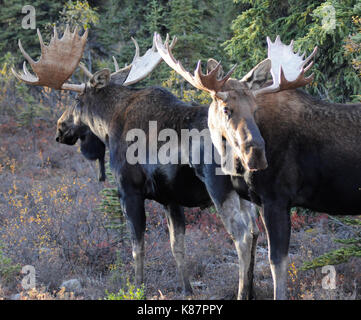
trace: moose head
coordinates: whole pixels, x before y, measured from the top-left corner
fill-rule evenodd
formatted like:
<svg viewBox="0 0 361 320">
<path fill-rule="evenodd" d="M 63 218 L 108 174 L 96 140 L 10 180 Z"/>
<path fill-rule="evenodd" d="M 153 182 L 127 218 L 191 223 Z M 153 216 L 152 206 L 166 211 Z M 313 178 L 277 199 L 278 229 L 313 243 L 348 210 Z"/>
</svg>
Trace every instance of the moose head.
<svg viewBox="0 0 361 320">
<path fill-rule="evenodd" d="M 72 33 L 67 25 L 63 35 L 60 39 L 54 26 L 54 33 L 48 45 L 44 44 L 40 31 L 37 29 L 41 50 L 41 56 L 38 61 L 34 61 L 26 52 L 23 48 L 19 39 L 19 47 L 22 53 L 31 66 L 36 75 L 32 74 L 28 71 L 25 60 L 23 66 L 23 72 L 19 73 L 12 69 L 13 74 L 20 80 L 31 85 L 45 86 L 59 90 L 67 90 L 77 92 L 78 94 L 75 105 L 67 108 L 57 123 L 57 131 L 56 140 L 62 143 L 73 144 L 90 128 L 81 121 L 87 116 L 89 111 L 87 107 L 90 102 L 94 102 L 97 96 L 100 96 L 102 89 L 107 87 L 111 83 L 124 86 L 128 86 L 136 83 L 148 76 L 162 60 L 155 46 L 155 40 L 153 40 L 153 46 L 142 56 L 140 56 L 138 43 L 132 38 L 136 48 L 135 55 L 131 64 L 123 68 L 119 68 L 117 61 L 113 56 L 115 72 L 112 72 L 107 68 L 98 71 L 93 74 L 80 62 L 84 51 L 88 33 L 86 30 L 82 36 L 78 35 L 78 30 L 76 27 Z M 74 84 L 66 83 L 78 66 L 82 69 L 89 79 L 88 83 Z M 173 40 L 170 46 L 174 46 L 176 39 Z M 106 138 L 100 137 L 104 143 Z"/>
<path fill-rule="evenodd" d="M 208 60 L 207 69 L 207 74 L 203 74 L 201 67 L 201 61 L 199 61 L 193 75 L 184 69 L 181 63 L 175 59 L 170 48 L 167 43 L 163 44 L 160 35 L 156 34 L 156 46 L 160 55 L 166 63 L 186 80 L 196 88 L 210 93 L 212 97 L 212 102 L 209 109 L 208 124 L 213 142 L 221 156 L 223 169 L 226 173 L 235 174 L 239 173 L 237 165 L 239 159 L 244 169 L 251 171 L 266 169 L 268 165 L 266 155 L 265 143 L 254 118 L 257 108 L 256 97 L 261 95 L 304 86 L 312 81 L 313 75 L 305 78 L 305 72 L 312 66 L 313 62 L 308 63 L 316 53 L 317 47 L 307 59 L 303 60 L 304 55 L 293 54 L 293 40 L 289 46 L 283 44 L 278 36 L 273 44 L 268 37 L 268 58 L 257 65 L 241 80 L 231 79 L 230 77 L 236 67 L 233 67 L 224 77 L 221 65 L 212 59 Z M 233 157 L 233 167 L 226 166 L 229 157 Z M 271 84 L 267 83 L 268 77 L 271 73 L 273 80 Z M 226 143 L 231 147 L 231 153 L 227 152 Z"/>
</svg>

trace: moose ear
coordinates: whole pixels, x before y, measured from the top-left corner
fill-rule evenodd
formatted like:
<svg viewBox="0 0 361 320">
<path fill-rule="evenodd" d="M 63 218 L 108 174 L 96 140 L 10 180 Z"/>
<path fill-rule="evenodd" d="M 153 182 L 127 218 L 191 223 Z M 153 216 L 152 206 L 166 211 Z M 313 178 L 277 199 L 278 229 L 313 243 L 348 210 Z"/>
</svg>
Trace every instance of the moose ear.
<svg viewBox="0 0 361 320">
<path fill-rule="evenodd" d="M 229 97 L 229 93 L 227 92 L 218 92 L 214 95 L 219 99 L 220 99 L 224 102 L 226 102 L 227 101 Z"/>
<path fill-rule="evenodd" d="M 207 62 L 207 74 L 209 74 L 212 70 L 216 68 L 216 66 L 220 63 L 211 57 Z M 217 74 L 217 79 L 219 79 L 223 78 L 224 74 L 224 72 L 222 66 L 220 66 L 218 71 Z"/>
<path fill-rule="evenodd" d="M 106 68 L 96 72 L 89 81 L 91 87 L 98 89 L 104 88 L 105 87 L 109 84 L 110 80 L 111 72 L 110 74 L 110 69 Z"/>
<path fill-rule="evenodd" d="M 118 85 L 123 85 L 126 81 L 129 75 L 132 68 L 132 64 L 128 66 L 121 69 L 117 71 L 111 75 L 111 81 L 117 84 Z M 126 83 L 125 85 L 127 85 Z"/>
<path fill-rule="evenodd" d="M 241 82 L 242 82 L 246 83 L 249 89 L 252 90 L 256 90 L 262 87 L 262 86 L 268 79 L 271 75 L 270 71 L 271 69 L 271 60 L 269 59 L 265 59 L 257 65 L 249 72 L 242 78 Z"/>
</svg>

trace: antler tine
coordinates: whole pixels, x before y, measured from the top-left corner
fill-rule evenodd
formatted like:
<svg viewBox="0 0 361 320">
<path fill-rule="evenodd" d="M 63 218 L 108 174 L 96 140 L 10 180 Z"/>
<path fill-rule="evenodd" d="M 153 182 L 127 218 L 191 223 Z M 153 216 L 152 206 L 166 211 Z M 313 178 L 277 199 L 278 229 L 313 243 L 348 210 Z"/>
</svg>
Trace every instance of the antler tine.
<svg viewBox="0 0 361 320">
<path fill-rule="evenodd" d="M 115 69 L 115 72 L 119 71 L 119 69 L 120 69 L 117 61 L 115 57 L 113 55 L 112 57 Z"/>
<path fill-rule="evenodd" d="M 51 38 L 51 40 L 55 39 L 53 40 L 58 40 L 59 39 L 58 36 L 57 30 L 55 25 L 54 24 L 53 31 L 54 34 Z"/>
<path fill-rule="evenodd" d="M 147 51 L 143 56 L 140 56 L 138 43 L 132 38 L 136 48 L 136 53 L 132 63 L 131 64 L 131 69 L 127 78 L 123 85 L 130 85 L 138 82 L 148 76 L 162 60 L 162 58 L 157 48 L 156 51 L 156 34 L 154 34 L 153 39 L 153 46 L 149 49 Z M 171 45 L 172 48 L 175 44 L 174 38 Z"/>
<path fill-rule="evenodd" d="M 306 70 L 302 68 L 302 69 L 295 81 L 288 81 L 285 76 L 282 68 L 281 66 L 280 75 L 280 82 L 279 86 L 280 90 L 279 91 L 283 90 L 296 89 L 296 88 L 304 86 L 308 84 L 312 81 L 314 77 L 314 73 L 307 77 L 304 76 Z"/>
<path fill-rule="evenodd" d="M 300 50 L 296 53 L 294 53 L 293 48 L 294 41 L 292 40 L 290 44 L 286 45 L 282 43 L 279 34 L 273 44 L 269 37 L 267 37 L 268 49 L 268 59 L 272 61 L 271 71 L 273 82 L 271 86 L 254 91 L 255 95 L 267 93 L 277 92 L 282 90 L 295 89 L 309 84 L 314 79 L 314 73 L 305 78 L 305 74 L 312 66 L 314 62 L 309 60 L 313 59 L 317 52 L 317 45 L 311 54 L 304 60 L 305 52 L 300 56 Z"/>
<path fill-rule="evenodd" d="M 55 89 L 59 89 L 73 90 L 79 92 L 83 86 L 79 85 L 64 84 L 70 77 L 78 65 L 82 56 L 85 46 L 88 33 L 87 29 L 82 36 L 79 36 L 77 26 L 72 33 L 68 25 L 67 25 L 62 38 L 59 39 L 56 27 L 54 25 L 54 33 L 50 41 L 49 45 L 45 45 L 39 29 L 37 31 L 41 49 L 41 58 L 36 62 L 29 56 L 23 48 L 20 39 L 19 42 L 19 48 L 25 58 L 31 66 L 36 76 L 30 73 L 27 68 L 25 62 L 23 66 L 23 73 L 18 73 L 12 69 L 13 74 L 20 80 L 32 85 L 48 86 Z M 89 70 L 85 74 L 90 75 Z"/>
<path fill-rule="evenodd" d="M 66 26 L 65 30 L 63 34 L 63 37 L 59 40 L 62 40 L 70 37 L 71 34 L 69 28 L 69 24 L 66 24 Z"/>
<path fill-rule="evenodd" d="M 35 62 L 27 53 L 24 49 L 21 43 L 21 42 L 20 38 L 18 41 L 18 45 L 22 54 L 23 54 L 24 58 L 28 61 L 30 65 L 34 65 L 35 63 Z"/>
<path fill-rule="evenodd" d="M 81 61 L 79 64 L 79 68 L 83 71 L 88 78 L 92 78 L 93 76 L 93 75 Z"/>
<path fill-rule="evenodd" d="M 221 65 L 221 61 L 217 63 L 216 67 L 210 71 L 210 72 L 205 75 L 203 73 L 201 69 L 201 64 L 199 60 L 195 73 L 196 77 L 198 78 L 204 87 L 208 88 L 215 87 L 212 91 L 216 92 L 220 91 L 223 86 L 225 83 L 230 77 L 234 71 L 237 65 L 234 65 L 231 69 L 223 78 L 219 79 L 217 78 L 218 76 L 218 70 L 220 69 Z"/>
<path fill-rule="evenodd" d="M 307 64 L 312 58 L 314 58 L 317 52 L 318 47 L 316 46 L 311 54 L 304 60 L 303 65 L 303 66 Z"/>
<path fill-rule="evenodd" d="M 217 72 L 220 67 L 220 63 L 208 74 L 204 75 L 201 69 L 201 61 L 199 60 L 196 68 L 193 75 L 184 69 L 180 61 L 176 60 L 173 55 L 171 49 L 167 44 L 163 44 L 160 34 L 156 34 L 156 45 L 159 53 L 167 64 L 178 73 L 186 80 L 195 87 L 201 90 L 206 91 L 210 93 L 214 93 L 220 91 L 225 82 L 229 79 L 235 68 L 235 66 L 229 71 L 225 77 L 219 80 L 217 78 Z"/>
<path fill-rule="evenodd" d="M 173 37 L 173 38 L 170 44 L 169 43 L 169 35 L 167 32 L 165 43 L 166 48 L 170 47 L 168 48 L 173 49 L 175 45 L 178 40 L 178 38 L 177 37 Z M 156 43 L 156 37 L 153 37 L 153 38 Z"/>
<path fill-rule="evenodd" d="M 44 45 L 42 36 L 38 28 L 37 29 L 37 33 L 40 44 L 41 49 L 41 53 L 43 54 L 45 45 Z"/>
<path fill-rule="evenodd" d="M 134 44 L 136 49 L 135 54 L 133 58 L 132 64 L 133 63 L 138 59 L 139 59 L 140 55 L 140 51 L 139 46 L 136 40 L 132 37 L 131 36 L 131 40 L 132 40 Z"/>
<path fill-rule="evenodd" d="M 161 37 L 159 34 L 155 33 L 156 41 L 156 46 L 159 53 L 165 62 L 173 69 L 178 73 L 183 76 L 186 80 L 194 86 L 200 89 L 201 89 L 200 84 L 198 84 L 195 80 L 195 79 L 190 73 L 185 70 L 180 61 L 177 61 L 174 57 L 170 48 L 167 43 L 163 44 L 162 41 Z"/>
<path fill-rule="evenodd" d="M 115 72 L 110 75 L 113 76 L 117 73 L 122 70 L 128 69 L 135 61 L 139 60 L 140 52 L 139 46 L 136 40 L 132 37 L 131 38 L 135 46 L 135 54 L 134 56 L 131 64 L 122 69 L 120 69 L 119 65 L 115 57 L 113 55 L 112 57 L 115 69 Z"/>
</svg>

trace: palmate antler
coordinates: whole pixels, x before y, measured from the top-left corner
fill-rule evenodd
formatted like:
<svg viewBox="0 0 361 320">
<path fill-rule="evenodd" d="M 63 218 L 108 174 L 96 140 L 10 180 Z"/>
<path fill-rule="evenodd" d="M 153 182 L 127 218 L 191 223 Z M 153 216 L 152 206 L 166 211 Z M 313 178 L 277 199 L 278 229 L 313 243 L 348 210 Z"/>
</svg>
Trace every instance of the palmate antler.
<svg viewBox="0 0 361 320">
<path fill-rule="evenodd" d="M 176 60 L 173 55 L 171 51 L 172 48 L 168 45 L 167 41 L 163 44 L 160 34 L 155 33 L 155 43 L 158 51 L 161 56 L 166 63 L 192 85 L 197 88 L 211 93 L 215 93 L 221 91 L 222 87 L 230 77 L 234 70 L 236 66 L 233 67 L 223 78 L 219 79 L 218 78 L 219 73 L 218 72 L 221 66 L 220 63 L 211 71 L 205 75 L 203 73 L 201 69 L 201 61 L 199 60 L 196 68 L 193 75 L 184 69 L 180 61 Z"/>
<path fill-rule="evenodd" d="M 54 34 L 51 38 L 49 45 L 44 45 L 40 31 L 37 28 L 37 33 L 39 38 L 41 49 L 41 56 L 39 60 L 35 62 L 26 52 L 23 48 L 20 39 L 19 42 L 19 47 L 22 53 L 31 66 L 36 75 L 35 76 L 29 72 L 26 66 L 26 61 L 23 65 L 23 73 L 18 73 L 12 69 L 13 74 L 20 80 L 32 85 L 45 86 L 60 90 L 61 89 L 82 92 L 85 86 L 84 84 L 64 84 L 71 76 L 78 65 L 83 54 L 88 34 L 86 30 L 83 35 L 79 36 L 77 26 L 73 32 L 69 32 L 69 26 L 66 26 L 66 28 L 62 38 L 59 39 L 56 28 L 54 26 Z"/>
<path fill-rule="evenodd" d="M 255 95 L 278 92 L 283 90 L 294 89 L 304 86 L 312 81 L 314 77 L 313 73 L 309 76 L 305 78 L 305 74 L 312 66 L 314 61 L 308 62 L 314 57 L 317 52 L 317 47 L 315 47 L 312 53 L 304 60 L 305 53 L 301 54 L 293 52 L 293 47 L 294 41 L 292 40 L 290 44 L 286 45 L 282 43 L 279 36 L 277 36 L 274 43 L 267 36 L 268 50 L 268 57 L 271 61 L 271 72 L 273 80 L 273 85 L 253 91 Z"/>
<path fill-rule="evenodd" d="M 19 47 L 25 58 L 30 64 L 35 74 L 31 74 L 28 70 L 24 61 L 23 72 L 19 73 L 12 69 L 13 74 L 20 80 L 32 85 L 47 86 L 59 90 L 69 90 L 79 92 L 83 92 L 85 87 L 85 83 L 79 84 L 71 84 L 65 83 L 73 73 L 78 65 L 90 79 L 93 75 L 80 61 L 83 54 L 87 38 L 88 31 L 85 31 L 83 35 L 79 37 L 77 28 L 71 33 L 67 25 L 63 37 L 59 40 L 56 28 L 54 26 L 54 33 L 48 46 L 44 45 L 40 31 L 37 30 L 41 48 L 41 58 L 36 62 L 25 52 L 19 39 Z M 132 39 L 136 47 L 136 52 L 131 64 L 121 70 L 113 56 L 116 71 L 109 76 L 112 76 L 121 73 L 126 69 L 129 73 L 123 85 L 130 85 L 140 81 L 150 74 L 154 69 L 163 59 L 156 50 L 155 41 L 153 37 L 153 46 L 142 56 L 139 55 L 139 47 L 136 41 Z M 171 48 L 176 44 L 175 38 L 170 45 Z"/>
<path fill-rule="evenodd" d="M 158 51 L 157 51 L 155 42 L 156 40 L 154 34 L 153 39 L 153 44 L 151 48 L 147 50 L 144 55 L 140 57 L 139 52 L 139 46 L 136 40 L 133 37 L 132 40 L 136 48 L 136 52 L 131 64 L 132 68 L 126 80 L 123 85 L 130 85 L 138 82 L 148 76 L 156 67 L 162 60 L 162 58 Z M 177 39 L 174 37 L 169 47 L 172 48 L 175 46 Z M 169 37 L 167 37 L 166 42 L 168 46 Z M 114 61 L 116 62 L 115 58 L 113 57 Z"/>
</svg>

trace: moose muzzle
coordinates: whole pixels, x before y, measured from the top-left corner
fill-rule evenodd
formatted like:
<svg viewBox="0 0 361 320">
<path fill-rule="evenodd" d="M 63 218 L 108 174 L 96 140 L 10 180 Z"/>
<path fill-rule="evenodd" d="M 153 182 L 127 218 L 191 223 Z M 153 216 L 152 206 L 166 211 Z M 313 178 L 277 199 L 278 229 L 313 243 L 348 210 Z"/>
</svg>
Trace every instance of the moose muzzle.
<svg viewBox="0 0 361 320">
<path fill-rule="evenodd" d="M 80 136 L 71 130 L 67 130 L 66 132 L 64 132 L 60 129 L 57 129 L 55 139 L 57 142 L 69 145 L 74 145 L 77 141 L 79 137 Z"/>
<path fill-rule="evenodd" d="M 252 171 L 262 170 L 268 168 L 268 163 L 266 158 L 265 149 L 265 143 L 263 139 L 257 126 L 252 119 L 242 122 L 238 128 L 236 136 L 239 143 L 235 143 L 239 145 L 238 154 L 245 169 Z"/>
</svg>

